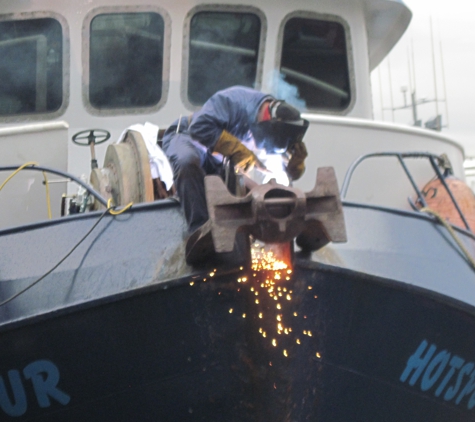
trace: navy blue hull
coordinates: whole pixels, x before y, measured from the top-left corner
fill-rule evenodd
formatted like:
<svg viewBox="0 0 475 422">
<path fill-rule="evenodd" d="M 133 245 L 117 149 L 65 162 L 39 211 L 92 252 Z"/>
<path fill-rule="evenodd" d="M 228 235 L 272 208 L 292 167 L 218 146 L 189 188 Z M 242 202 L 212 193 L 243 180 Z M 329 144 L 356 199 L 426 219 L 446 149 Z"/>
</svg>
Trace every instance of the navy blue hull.
<svg viewBox="0 0 475 422">
<path fill-rule="evenodd" d="M 5 421 L 239 421 L 405 421 L 473 421 L 475 417 L 475 367 L 475 320 L 473 310 L 421 290 L 407 288 L 398 283 L 301 261 L 297 263 L 292 279 L 277 282 L 282 294 L 276 300 L 248 274 L 249 280 L 242 283 L 243 273 L 219 274 L 203 279 L 186 279 L 64 311 L 44 318 L 34 318 L 14 326 L 4 326 L 0 341 L 0 420 Z"/>
</svg>

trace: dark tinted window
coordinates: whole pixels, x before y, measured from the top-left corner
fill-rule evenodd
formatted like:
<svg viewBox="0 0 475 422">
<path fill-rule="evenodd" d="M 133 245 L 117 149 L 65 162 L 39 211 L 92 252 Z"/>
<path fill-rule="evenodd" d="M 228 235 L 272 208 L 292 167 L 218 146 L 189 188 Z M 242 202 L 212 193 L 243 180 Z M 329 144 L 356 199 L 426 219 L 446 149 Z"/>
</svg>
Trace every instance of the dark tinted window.
<svg viewBox="0 0 475 422">
<path fill-rule="evenodd" d="M 308 109 L 320 109 L 341 110 L 349 106 L 350 98 L 349 73 L 346 46 L 345 32 L 343 27 L 340 23 L 306 18 L 292 18 L 287 21 L 284 30 L 281 64 L 280 72 L 284 81 L 298 88 L 298 93 Z"/>
<path fill-rule="evenodd" d="M 63 94 L 62 89 L 62 75 L 63 45 L 61 24 L 53 18 L 36 19 L 0 22 L 0 115 L 6 116 L 20 114 L 42 113 L 56 111 L 61 107 Z"/>
<path fill-rule="evenodd" d="M 145 107 L 156 105 L 160 100 L 162 93 L 162 81 L 164 30 L 164 20 L 158 13 L 125 13 L 123 14 L 102 14 L 95 17 L 91 20 L 90 47 L 90 73 L 89 98 L 92 106 L 99 109 Z"/>
<path fill-rule="evenodd" d="M 188 81 L 188 99 L 192 104 L 201 105 L 212 95 L 219 90 L 235 85 L 241 85 L 253 87 L 256 79 L 257 64 L 261 24 L 258 16 L 248 13 L 200 12 L 191 18 Z"/>
</svg>

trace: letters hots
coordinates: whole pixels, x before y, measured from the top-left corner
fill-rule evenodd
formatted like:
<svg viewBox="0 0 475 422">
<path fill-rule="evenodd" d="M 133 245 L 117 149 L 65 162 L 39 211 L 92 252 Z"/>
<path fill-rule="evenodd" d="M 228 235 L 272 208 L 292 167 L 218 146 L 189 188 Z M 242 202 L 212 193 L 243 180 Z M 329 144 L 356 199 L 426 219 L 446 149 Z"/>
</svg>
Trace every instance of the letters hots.
<svg viewBox="0 0 475 422">
<path fill-rule="evenodd" d="M 400 381 L 420 389 L 424 392 L 431 392 L 436 397 L 444 400 L 448 402 L 453 402 L 457 405 L 466 406 L 468 410 L 472 410 L 475 406 L 475 362 L 454 354 L 446 350 L 439 350 L 435 344 L 429 344 L 428 340 L 423 340 L 415 352 L 408 360 L 405 368 L 400 377 Z"/>
</svg>

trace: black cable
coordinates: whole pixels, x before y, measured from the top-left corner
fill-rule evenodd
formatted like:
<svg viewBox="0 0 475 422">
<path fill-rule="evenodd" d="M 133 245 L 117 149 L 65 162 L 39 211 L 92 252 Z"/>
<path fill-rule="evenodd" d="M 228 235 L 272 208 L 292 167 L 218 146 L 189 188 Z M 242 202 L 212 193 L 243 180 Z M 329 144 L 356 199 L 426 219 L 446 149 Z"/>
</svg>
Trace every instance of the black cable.
<svg viewBox="0 0 475 422">
<path fill-rule="evenodd" d="M 92 232 L 97 226 L 103 218 L 109 211 L 112 207 L 105 210 L 100 217 L 90 229 L 72 249 L 54 266 L 47 272 L 28 286 L 16 294 L 0 303 L 0 307 L 10 302 L 34 286 L 50 274 L 64 262 L 77 248 Z"/>
</svg>

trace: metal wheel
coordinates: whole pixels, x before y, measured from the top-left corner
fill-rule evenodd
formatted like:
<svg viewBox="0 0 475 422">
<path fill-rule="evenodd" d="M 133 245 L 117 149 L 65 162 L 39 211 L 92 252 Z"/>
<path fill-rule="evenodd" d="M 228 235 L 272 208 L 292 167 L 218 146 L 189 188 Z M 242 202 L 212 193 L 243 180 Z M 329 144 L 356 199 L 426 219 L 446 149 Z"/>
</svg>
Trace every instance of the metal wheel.
<svg viewBox="0 0 475 422">
<path fill-rule="evenodd" d="M 93 144 L 100 144 L 106 142 L 110 138 L 111 134 L 107 130 L 101 129 L 90 129 L 81 131 L 73 135 L 72 140 L 75 144 L 82 146 L 87 146 Z M 87 140 L 87 142 L 79 142 L 82 140 Z"/>
<path fill-rule="evenodd" d="M 116 205 L 126 205 L 130 202 L 138 203 L 143 202 L 150 202 L 154 200 L 153 187 L 148 154 L 145 144 L 142 137 L 138 132 L 129 130 L 124 140 L 118 144 L 112 144 L 108 146 L 104 162 L 103 168 L 94 170 L 91 176 L 91 184 L 106 197 L 112 197 Z"/>
</svg>

